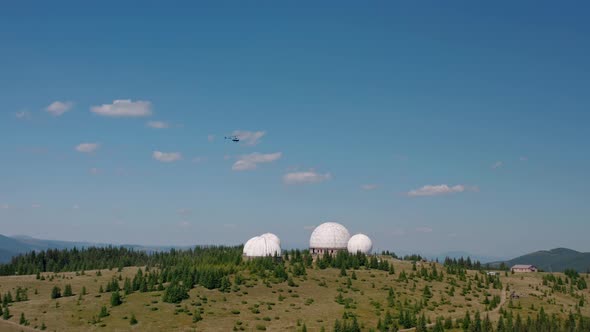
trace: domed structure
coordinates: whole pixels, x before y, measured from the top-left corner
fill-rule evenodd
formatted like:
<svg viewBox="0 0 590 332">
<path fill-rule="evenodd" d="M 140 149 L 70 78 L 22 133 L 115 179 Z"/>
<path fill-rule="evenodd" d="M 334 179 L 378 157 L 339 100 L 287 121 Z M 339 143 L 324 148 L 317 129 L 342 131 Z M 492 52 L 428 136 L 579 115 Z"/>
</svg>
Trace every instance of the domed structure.
<svg viewBox="0 0 590 332">
<path fill-rule="evenodd" d="M 350 236 L 348 230 L 341 224 L 334 222 L 326 222 L 315 228 L 310 237 L 310 252 L 313 254 L 322 254 L 326 252 L 332 254 L 340 250 L 346 250 Z"/>
<path fill-rule="evenodd" d="M 372 249 L 372 243 L 371 239 L 367 236 L 363 234 L 357 234 L 352 236 L 348 242 L 347 249 L 349 253 L 355 254 L 358 252 L 365 254 L 369 254 Z"/>
<path fill-rule="evenodd" d="M 281 254 L 281 249 L 279 244 L 276 240 L 270 239 L 268 237 L 258 236 L 249 240 L 244 246 L 243 252 L 245 256 L 250 257 L 280 256 Z"/>
<path fill-rule="evenodd" d="M 261 235 L 260 236 L 260 237 L 264 237 L 273 241 L 277 242 L 279 245 L 280 247 L 280 240 L 278 236 L 272 233 L 266 233 Z"/>
<path fill-rule="evenodd" d="M 247 241 L 244 245 L 243 250 L 243 254 L 245 255 L 249 250 L 253 241 L 258 237 L 256 236 Z"/>
</svg>

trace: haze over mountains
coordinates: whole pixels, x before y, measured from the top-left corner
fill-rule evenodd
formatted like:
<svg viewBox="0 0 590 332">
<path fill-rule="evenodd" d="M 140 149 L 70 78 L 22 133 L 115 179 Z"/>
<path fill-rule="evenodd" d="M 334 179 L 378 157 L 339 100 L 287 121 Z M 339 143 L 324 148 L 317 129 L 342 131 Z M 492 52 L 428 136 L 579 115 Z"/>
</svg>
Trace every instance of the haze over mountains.
<svg viewBox="0 0 590 332">
<path fill-rule="evenodd" d="M 509 260 L 491 256 L 474 255 L 463 251 L 452 251 L 436 254 L 420 254 L 430 259 L 437 259 L 442 262 L 445 257 L 457 258 L 464 257 L 471 257 L 472 260 L 478 260 L 483 263 L 491 262 L 490 264 L 497 267 L 503 262 L 508 266 L 519 264 L 529 264 L 534 265 L 545 271 L 552 272 L 560 272 L 568 268 L 572 268 L 580 272 L 585 272 L 590 270 L 590 253 L 579 252 L 575 250 L 564 248 L 557 248 L 549 250 L 542 250 L 520 256 Z M 116 244 L 84 242 L 51 240 L 39 239 L 28 236 L 19 235 L 13 236 L 5 236 L 0 234 L 0 263 L 6 263 L 14 256 L 22 253 L 51 249 L 64 249 L 76 247 L 79 248 L 95 246 L 120 246 Z M 164 251 L 172 248 L 179 249 L 187 248 L 193 246 L 153 246 L 145 245 L 123 244 L 123 247 L 150 252 L 157 251 Z M 402 256 L 413 252 L 397 251 L 396 254 Z"/>
</svg>

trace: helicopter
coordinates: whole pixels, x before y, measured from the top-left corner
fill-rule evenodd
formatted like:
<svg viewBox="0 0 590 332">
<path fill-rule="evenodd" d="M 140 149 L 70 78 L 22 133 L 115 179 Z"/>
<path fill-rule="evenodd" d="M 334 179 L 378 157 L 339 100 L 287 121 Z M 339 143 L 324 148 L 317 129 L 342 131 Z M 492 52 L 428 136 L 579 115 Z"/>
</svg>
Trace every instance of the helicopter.
<svg viewBox="0 0 590 332">
<path fill-rule="evenodd" d="M 231 136 L 225 136 L 226 141 L 228 139 L 234 142 L 238 142 L 240 141 L 238 137 L 238 136 L 233 135 Z"/>
</svg>

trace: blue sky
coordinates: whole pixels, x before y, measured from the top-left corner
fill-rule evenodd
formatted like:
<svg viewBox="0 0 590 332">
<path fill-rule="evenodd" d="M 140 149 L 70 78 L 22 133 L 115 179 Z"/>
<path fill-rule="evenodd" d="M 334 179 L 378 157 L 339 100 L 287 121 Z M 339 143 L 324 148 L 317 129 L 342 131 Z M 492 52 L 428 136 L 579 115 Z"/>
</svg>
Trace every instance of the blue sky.
<svg viewBox="0 0 590 332">
<path fill-rule="evenodd" d="M 341 221 L 352 233 L 363 232 L 372 237 L 376 249 L 433 253 L 455 250 L 494 256 L 508 256 L 561 246 L 590 252 L 589 166 L 590 44 L 589 6 L 584 2 L 497 2 L 484 4 L 467 1 L 407 3 L 311 2 L 188 2 L 158 3 L 105 1 L 100 3 L 11 1 L 1 5 L 0 18 L 0 232 L 54 239 L 149 244 L 239 243 L 266 230 L 278 234 L 286 246 L 305 247 L 312 227 L 324 221 Z M 243 140 L 238 145 L 222 138 L 236 131 Z"/>
</svg>

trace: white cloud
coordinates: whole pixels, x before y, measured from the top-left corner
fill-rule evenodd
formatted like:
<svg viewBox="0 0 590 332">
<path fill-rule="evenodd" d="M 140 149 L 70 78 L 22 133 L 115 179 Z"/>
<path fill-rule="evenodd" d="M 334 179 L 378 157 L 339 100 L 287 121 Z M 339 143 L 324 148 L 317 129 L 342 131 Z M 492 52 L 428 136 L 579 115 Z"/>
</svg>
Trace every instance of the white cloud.
<svg viewBox="0 0 590 332">
<path fill-rule="evenodd" d="M 170 127 L 170 126 L 167 122 L 159 121 L 148 121 L 146 125 L 151 128 L 158 129 L 166 129 Z"/>
<path fill-rule="evenodd" d="M 363 184 L 362 186 L 361 184 L 361 189 L 367 191 L 374 190 L 378 188 L 378 185 L 376 184 Z"/>
<path fill-rule="evenodd" d="M 67 101 L 63 102 L 59 101 L 55 101 L 48 106 L 47 105 L 46 111 L 52 115 L 55 116 L 60 116 L 71 109 L 73 106 L 73 102 Z"/>
<path fill-rule="evenodd" d="M 153 158 L 161 162 L 174 162 L 182 159 L 182 157 L 181 153 L 177 152 L 169 152 L 169 153 L 158 151 L 154 151 L 152 155 Z"/>
<path fill-rule="evenodd" d="M 187 221 L 184 221 L 180 222 L 179 226 L 182 228 L 187 228 L 191 226 L 191 223 Z"/>
<path fill-rule="evenodd" d="M 133 101 L 129 99 L 124 100 L 114 100 L 112 104 L 104 104 L 99 106 L 95 106 L 91 107 L 91 112 L 95 113 L 102 116 L 117 117 L 143 117 L 152 115 L 151 106 L 151 102 L 147 101 Z"/>
<path fill-rule="evenodd" d="M 90 174 L 95 175 L 99 174 L 100 172 L 101 171 L 97 168 L 90 168 L 89 170 Z"/>
<path fill-rule="evenodd" d="M 26 111 L 20 111 L 15 113 L 15 117 L 18 119 L 27 120 L 31 118 L 31 116 L 30 112 Z"/>
<path fill-rule="evenodd" d="M 207 139 L 209 142 L 213 142 L 215 139 L 215 135 L 210 134 L 210 135 L 207 136 Z"/>
<path fill-rule="evenodd" d="M 232 170 L 237 171 L 252 170 L 256 169 L 258 164 L 263 163 L 269 163 L 277 160 L 281 158 L 282 154 L 280 151 L 275 153 L 265 154 L 257 153 L 253 153 L 241 156 L 232 166 Z"/>
<path fill-rule="evenodd" d="M 503 166 L 503 162 L 501 161 L 496 161 L 495 163 L 491 165 L 492 170 L 493 169 L 496 169 L 501 167 Z"/>
<path fill-rule="evenodd" d="M 311 170 L 310 171 L 294 172 L 288 173 L 283 176 L 284 183 L 289 185 L 296 184 L 304 184 L 317 183 L 325 181 L 330 180 L 332 177 L 330 173 L 321 174 Z"/>
<path fill-rule="evenodd" d="M 100 144 L 98 143 L 82 143 L 78 145 L 75 148 L 76 151 L 84 153 L 90 153 L 96 151 L 100 146 Z"/>
<path fill-rule="evenodd" d="M 414 230 L 416 230 L 416 232 L 423 233 L 429 233 L 433 232 L 433 229 L 429 227 L 418 227 Z"/>
<path fill-rule="evenodd" d="M 314 225 L 307 225 L 302 228 L 305 230 L 313 230 L 317 227 Z"/>
<path fill-rule="evenodd" d="M 241 142 L 245 145 L 249 146 L 253 146 L 259 144 L 261 139 L 266 133 L 265 131 L 245 131 L 235 130 L 232 134 L 232 136 L 237 136 Z"/>
<path fill-rule="evenodd" d="M 457 185 L 450 187 L 444 183 L 440 185 L 426 185 L 418 189 L 412 190 L 406 194 L 411 197 L 428 196 L 433 196 L 449 194 L 458 193 L 466 191 L 478 191 L 478 187 L 468 187 L 464 185 Z"/>
</svg>

